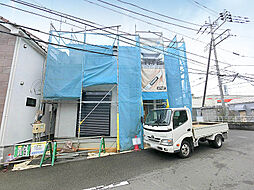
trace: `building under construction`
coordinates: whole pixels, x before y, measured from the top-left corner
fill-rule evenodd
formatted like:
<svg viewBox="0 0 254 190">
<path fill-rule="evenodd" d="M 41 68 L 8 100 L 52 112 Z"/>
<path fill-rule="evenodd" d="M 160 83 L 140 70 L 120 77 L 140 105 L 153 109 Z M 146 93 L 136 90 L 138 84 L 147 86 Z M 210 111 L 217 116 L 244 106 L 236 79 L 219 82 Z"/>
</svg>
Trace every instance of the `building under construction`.
<svg viewBox="0 0 254 190">
<path fill-rule="evenodd" d="M 116 147 L 119 151 L 133 149 L 132 139 L 136 136 L 142 138 L 142 128 L 141 117 L 146 115 L 150 109 L 158 107 L 181 107 L 188 106 L 191 110 L 191 94 L 189 80 L 185 46 L 184 41 L 177 41 L 176 37 L 166 46 L 161 33 L 156 33 L 157 38 L 145 37 L 147 34 L 152 35 L 152 32 L 137 32 L 133 35 L 120 33 L 112 34 L 81 32 L 61 32 L 52 30 L 50 35 L 44 81 L 43 96 L 43 103 L 51 105 L 50 127 L 55 139 L 74 139 L 80 142 L 91 139 L 86 137 L 101 136 L 106 137 L 106 143 L 108 147 Z"/>
</svg>

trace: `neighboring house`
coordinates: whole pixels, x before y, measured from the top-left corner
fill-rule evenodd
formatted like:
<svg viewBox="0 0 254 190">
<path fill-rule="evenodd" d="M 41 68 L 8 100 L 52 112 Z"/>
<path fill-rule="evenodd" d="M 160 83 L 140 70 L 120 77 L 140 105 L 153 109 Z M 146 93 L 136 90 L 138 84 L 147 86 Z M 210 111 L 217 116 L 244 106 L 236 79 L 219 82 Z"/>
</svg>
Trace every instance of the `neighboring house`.
<svg viewBox="0 0 254 190">
<path fill-rule="evenodd" d="M 36 113 L 41 105 L 41 90 L 43 71 L 46 58 L 46 49 L 33 41 L 3 33 L 0 33 L 0 126 L 0 162 L 7 153 L 13 153 L 12 150 L 14 144 L 31 140 L 33 136 L 31 124 L 34 122 Z M 23 29 L 16 28 L 9 24 L 0 24 L 0 31 L 2 31 L 28 37 L 37 38 Z M 1 21 L 7 22 L 9 21 L 0 16 Z"/>
<path fill-rule="evenodd" d="M 202 105 L 203 97 L 193 97 L 192 100 L 193 109 L 192 110 L 192 115 L 193 121 L 196 121 L 200 119 L 204 121 L 220 121 L 226 119 L 230 120 L 231 121 L 249 121 L 253 115 L 250 113 L 254 114 L 254 111 L 251 111 L 252 106 L 253 108 L 254 97 L 249 95 L 230 95 L 224 96 L 224 99 L 225 103 L 229 110 L 228 114 L 230 115 L 227 118 L 223 117 L 222 111 L 222 107 L 220 95 L 207 95 L 206 98 L 205 102 L 205 106 L 203 108 Z M 240 119 L 240 115 L 242 116 L 241 117 L 246 119 Z"/>
<path fill-rule="evenodd" d="M 192 97 L 192 117 L 193 121 L 215 121 L 217 120 L 218 112 L 221 106 L 220 105 L 218 102 L 218 100 L 219 96 L 211 95 L 209 96 L 207 96 L 205 102 L 205 107 L 202 108 L 202 105 L 203 97 Z"/>
<path fill-rule="evenodd" d="M 237 120 L 235 121 L 248 122 L 254 122 L 254 97 L 244 97 L 246 98 L 236 99 L 232 100 L 228 105 L 229 110 L 233 113 L 234 113 L 234 118 L 231 118 Z"/>
</svg>

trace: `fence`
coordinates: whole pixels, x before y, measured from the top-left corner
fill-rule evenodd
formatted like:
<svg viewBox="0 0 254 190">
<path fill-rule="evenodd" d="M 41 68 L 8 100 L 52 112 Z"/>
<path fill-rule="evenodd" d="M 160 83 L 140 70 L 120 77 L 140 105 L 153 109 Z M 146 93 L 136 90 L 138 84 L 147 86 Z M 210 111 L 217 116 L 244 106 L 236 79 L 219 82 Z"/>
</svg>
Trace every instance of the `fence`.
<svg viewBox="0 0 254 190">
<path fill-rule="evenodd" d="M 214 116 L 206 115 L 202 117 L 203 119 L 203 121 L 208 122 L 254 122 L 254 116 L 243 116 L 245 117 L 241 116 Z"/>
</svg>

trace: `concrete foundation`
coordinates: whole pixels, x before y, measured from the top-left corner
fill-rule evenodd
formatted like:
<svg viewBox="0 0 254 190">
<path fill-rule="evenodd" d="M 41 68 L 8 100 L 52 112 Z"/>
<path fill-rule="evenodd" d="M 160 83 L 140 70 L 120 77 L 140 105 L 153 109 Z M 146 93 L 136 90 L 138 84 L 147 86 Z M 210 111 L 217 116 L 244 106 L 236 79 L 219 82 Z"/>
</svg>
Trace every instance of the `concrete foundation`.
<svg viewBox="0 0 254 190">
<path fill-rule="evenodd" d="M 254 131 L 254 122 L 235 122 L 231 123 L 228 123 L 230 129 L 234 129 L 245 130 L 249 130 Z"/>
</svg>

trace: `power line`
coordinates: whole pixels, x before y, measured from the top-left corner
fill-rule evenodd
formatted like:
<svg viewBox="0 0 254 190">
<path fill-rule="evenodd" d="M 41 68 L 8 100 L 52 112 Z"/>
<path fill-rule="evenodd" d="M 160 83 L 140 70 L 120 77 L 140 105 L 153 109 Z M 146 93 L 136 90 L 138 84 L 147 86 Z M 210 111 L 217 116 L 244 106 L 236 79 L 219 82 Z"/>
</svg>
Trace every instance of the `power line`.
<svg viewBox="0 0 254 190">
<path fill-rule="evenodd" d="M 193 87 L 198 86 L 202 84 L 204 84 L 205 81 L 201 81 L 203 82 L 200 82 L 194 85 L 191 86 Z M 216 78 L 218 76 L 214 76 L 214 77 L 209 80 Z"/>
<path fill-rule="evenodd" d="M 0 3 L 0 5 L 14 9 L 24 12 L 34 15 L 42 17 L 47 19 L 52 20 L 59 22 L 63 22 L 61 20 L 49 17 L 41 14 L 26 10 L 16 7 L 6 4 L 2 3 Z M 64 22 L 65 24 L 75 27 L 82 29 L 84 28 L 81 27 L 70 23 Z"/>
<path fill-rule="evenodd" d="M 0 31 L 0 33 L 2 33 L 15 36 L 18 37 L 20 37 L 28 40 L 32 40 L 32 41 L 44 43 L 48 45 L 53 45 L 61 47 L 64 47 L 80 51 L 83 51 L 93 53 L 106 55 L 110 56 L 114 56 L 113 55 L 99 52 L 91 51 L 78 48 L 76 48 L 69 46 L 62 45 L 49 42 L 43 41 L 44 40 L 39 40 L 34 38 L 22 36 L 17 34 L 15 34 L 8 32 Z M 38 32 L 42 32 L 42 31 L 28 27 L 27 27 L 20 25 L 15 24 L 8 22 L 9 23 L 4 22 L 0 22 L 1 23 L 10 24 L 14 26 L 17 26 L 25 28 L 32 30 L 34 30 Z M 198 69 L 188 68 L 192 70 L 201 71 L 201 72 L 203 71 Z M 51 34 L 50 35 L 54 36 L 59 37 L 59 36 Z M 211 72 L 210 74 L 215 74 Z M 71 38 L 67 38 L 65 39 L 69 39 Z M 198 73 L 196 74 L 200 74 L 202 73 Z M 88 45 L 90 45 L 89 43 Z M 92 43 L 91 45 L 93 45 Z M 203 72 L 202 74 L 204 74 Z M 223 74 L 222 76 L 224 76 Z"/>
<path fill-rule="evenodd" d="M 53 18 L 45 16 L 40 14 L 29 11 L 24 11 L 26 12 L 32 14 L 37 15 L 35 16 L 39 16 L 49 19 L 53 20 L 51 19 Z M 189 59 L 188 60 L 195 63 L 203 64 L 204 63 L 195 60 Z M 122 40 L 121 41 L 130 45 L 134 45 L 135 47 L 135 45 Z M 150 50 L 151 52 L 151 49 L 146 48 L 139 46 L 140 48 Z M 100 30 L 101 30 L 103 29 L 99 28 L 89 25 L 90 26 Z M 173 58 L 179 57 L 178 55 L 174 54 L 172 55 L 176 56 Z M 23 11 L 25 10 L 21 9 L 18 8 L 17 10 L 19 10 Z M 8 6 L 8 7 L 15 8 L 17 7 Z M 128 38 L 126 39 L 131 40 L 133 41 L 134 40 Z M 5 6 L 5 4 L 0 3 L 0 4 Z M 54 19 L 55 20 L 60 22 L 60 20 Z M 83 24 L 87 25 L 87 24 L 80 22 Z M 108 36 L 106 37 L 113 38 L 109 36 Z M 116 35 L 117 34 L 111 33 L 112 34 Z M 155 48 L 151 46 L 149 46 L 152 48 Z M 182 56 L 180 56 L 183 58 L 186 58 Z M 159 50 L 161 51 L 161 49 L 156 49 Z M 109 32 L 109 33 L 111 32 L 107 31 L 105 32 Z M 134 42 L 138 42 L 136 41 L 134 41 Z M 174 56 L 169 56 L 172 57 Z M 52 12 L 51 14 L 53 14 Z M 169 51 L 168 53 L 170 53 Z"/>
<path fill-rule="evenodd" d="M 218 16 L 219 12 L 216 11 L 212 9 L 207 7 L 208 6 L 203 5 L 200 3 L 194 0 L 188 0 L 190 1 L 198 7 L 202 9 L 206 9 L 208 13 L 209 10 L 209 13 L 214 15 L 217 16 Z M 254 57 L 250 56 L 248 56 L 240 55 L 240 54 L 230 50 L 227 50 L 223 48 L 218 47 L 218 49 L 219 49 L 232 54 L 238 56 L 248 58 L 254 58 Z M 241 19 L 245 19 L 245 20 L 249 18 L 246 17 L 238 16 L 231 16 L 235 19 L 236 18 Z"/>
<path fill-rule="evenodd" d="M 140 13 L 139 13 L 135 11 L 130 10 L 126 8 L 119 6 L 106 2 L 102 0 L 96 0 L 100 2 L 116 8 L 123 10 L 127 12 L 129 12 L 133 14 L 145 17 L 150 19 L 153 20 L 163 23 L 175 26 L 186 29 L 194 31 L 198 31 L 199 30 L 189 27 L 188 27 L 181 25 L 173 23 L 159 19 L 153 17 Z"/>
<path fill-rule="evenodd" d="M 117 1 L 134 6 L 146 11 L 151 12 L 155 14 L 173 19 L 184 22 L 189 23 L 191 22 L 189 22 L 185 21 L 171 17 L 169 17 L 165 15 L 149 10 L 136 5 L 135 4 L 126 2 L 121 0 L 117 0 Z M 118 8 L 125 9 L 126 12 L 128 10 L 126 9 L 112 4 L 101 0 L 96 0 L 106 4 L 111 4 L 109 5 L 114 6 Z M 203 7 L 207 9 L 216 13 L 219 13 L 215 11 L 211 9 L 210 9 L 207 7 L 195 1 L 193 1 L 197 4 L 198 4 Z M 95 4 L 99 6 L 102 6 L 102 5 L 97 4 L 93 2 L 87 0 L 83 0 L 93 4 Z M 120 12 L 119 12 L 109 8 L 103 6 L 105 8 L 109 9 L 113 11 L 117 12 L 121 14 L 125 14 Z M 238 55 L 233 52 L 231 52 L 227 50 L 220 48 L 218 48 L 224 50 L 222 51 L 227 51 L 234 54 L 234 55 Z M 190 39 L 198 41 L 204 43 L 206 43 L 193 38 Z M 200 25 L 193 23 L 190 24 L 193 24 L 199 26 L 200 26 Z M 244 57 L 248 57 L 252 58 L 249 56 L 241 56 Z M 143 15 L 142 13 L 142 16 L 146 16 L 148 15 Z M 239 17 L 240 19 L 240 16 L 236 16 L 234 17 Z M 158 27 L 161 27 L 157 25 L 155 25 Z M 169 29 L 163 28 L 164 29 L 168 30 Z M 186 37 L 190 38 L 191 37 L 185 36 Z M 130 17 L 130 15 L 125 15 L 128 16 Z M 181 34 L 179 35 L 183 35 L 183 36 L 185 35 Z M 135 11 L 130 11 L 133 12 Z M 136 13 L 139 14 L 141 13 Z M 148 23 L 151 24 L 153 23 Z M 243 18 L 245 18 L 244 16 Z M 137 19 L 136 17 L 135 19 Z M 153 19 L 155 19 L 154 17 Z M 158 18 L 157 20 L 159 20 Z M 164 20 L 163 22 L 165 22 Z M 91 23 L 93 23 L 92 21 Z M 173 30 L 172 32 L 174 32 Z"/>
<path fill-rule="evenodd" d="M 101 29 L 97 27 L 90 24 L 85 23 L 80 21 L 79 20 L 83 20 L 85 19 L 83 19 L 70 15 L 56 11 L 54 11 L 45 7 L 39 7 L 30 3 L 25 2 L 23 1 L 19 1 L 13 0 L 11 1 L 16 2 L 33 8 L 38 9 L 42 11 L 48 12 L 48 13 L 63 17 L 64 17 L 78 23 L 86 25 L 103 31 L 111 34 L 116 35 L 116 34 L 103 29 Z M 143 43 L 139 43 L 145 45 L 151 48 L 159 50 L 160 52 L 164 52 L 166 51 L 162 51 L 161 49 L 151 46 L 148 45 Z M 123 36 L 121 36 L 121 37 L 130 41 L 137 43 L 137 41 Z M 177 57 L 185 58 L 185 57 L 174 54 L 170 52 L 165 52 L 168 53 Z M 193 59 L 188 58 L 189 61 L 192 61 L 198 63 L 203 64 L 203 63 Z M 125 41 L 121 40 L 121 41 L 130 45 L 135 45 Z M 152 49 L 145 48 L 141 46 L 139 47 L 145 49 L 152 51 L 150 50 Z M 87 23 L 88 22 L 96 24 L 96 23 L 89 21 L 85 20 Z M 106 36 L 110 38 L 112 36 Z M 75 19 L 79 19 L 77 20 Z M 64 15 L 66 16 L 63 16 Z M 71 17 L 73 18 L 70 18 Z"/>
<path fill-rule="evenodd" d="M 62 20 L 57 19 L 53 18 L 40 14 L 29 11 L 19 8 L 12 6 L 6 4 L 0 3 L 0 5 L 15 9 L 20 11 L 24 12 L 38 16 L 51 20 L 57 21 L 58 22 L 62 22 Z M 197 40 L 196 39 L 183 34 L 178 33 L 167 29 L 165 28 L 162 29 L 164 29 L 175 33 L 186 37 L 193 40 L 203 43 L 205 43 L 205 42 Z M 85 29 L 81 27 L 70 23 L 67 23 L 65 20 L 64 24 L 68 25 L 82 29 Z M 101 6 L 103 7 L 114 11 L 113 9 L 108 8 L 98 4 L 96 5 Z M 117 12 L 121 14 L 125 14 L 117 11 L 116 11 Z M 133 16 L 131 16 L 126 14 L 126 16 L 128 16 L 132 17 Z M 146 21 L 144 21 L 140 19 L 137 20 L 139 20 L 144 22 Z M 149 24 L 151 24 L 153 23 L 145 22 Z M 161 27 L 157 25 L 156 25 L 155 26 L 162 28 Z M 138 19 L 137 18 L 133 17 L 134 19 Z M 89 3 L 93 3 L 93 4 L 95 3 L 91 2 Z M 108 28 L 106 27 L 104 26 L 104 28 Z M 224 49 L 224 51 L 228 51 L 226 50 Z M 95 28 L 98 29 L 99 31 L 99 28 Z M 17 3 L 19 3 L 18 1 Z M 87 21 L 86 19 L 85 21 Z M 92 21 L 91 23 L 93 23 Z M 96 24 L 95 22 L 94 24 Z M 101 24 L 100 26 L 102 26 Z M 188 53 L 190 53 L 189 51 Z"/>
<path fill-rule="evenodd" d="M 190 72 L 189 70 L 189 73 L 202 75 L 206 75 L 206 71 L 198 69 L 191 68 L 189 67 L 188 69 L 196 71 L 199 71 L 197 72 Z M 241 75 L 238 73 L 237 77 L 244 80 L 252 82 L 254 82 L 254 78 L 253 77 L 249 77 Z M 236 76 L 235 74 L 219 74 L 220 77 L 232 77 L 232 78 Z M 217 76 L 217 73 L 209 71 L 210 76 L 211 75 L 213 75 Z"/>
<path fill-rule="evenodd" d="M 64 47 L 80 51 L 83 51 L 93 53 L 101 54 L 106 55 L 112 56 L 114 55 L 108 54 L 106 54 L 104 53 L 91 51 L 78 48 L 75 48 L 67 46 L 57 44 L 43 41 L 44 40 L 40 40 L 29 37 L 29 38 L 19 35 L 11 33 L 3 32 L 5 31 L 0 31 L 0 33 L 5 33 L 11 35 L 12 35 L 23 38 L 34 41 L 39 42 L 41 42 L 49 45 L 53 45 L 61 47 Z M 204 72 L 201 70 L 197 69 L 189 68 L 190 70 L 194 70 Z M 195 74 L 206 74 L 204 73 L 199 73 L 195 72 L 197 73 L 192 73 Z M 231 75 L 220 75 L 223 76 L 233 76 Z M 210 74 L 216 75 L 215 74 L 211 72 Z M 193 72 L 188 72 L 191 73 Z"/>
<path fill-rule="evenodd" d="M 209 23 L 207 23 L 199 29 L 198 34 L 202 29 L 204 26 L 205 28 L 202 34 L 208 29 L 208 26 L 210 28 L 211 38 L 210 46 L 209 51 L 209 56 L 208 61 L 206 78 L 204 90 L 203 100 L 202 107 L 204 107 L 205 103 L 205 99 L 207 87 L 208 78 L 208 74 L 210 62 L 210 57 L 212 49 L 214 50 L 215 62 L 218 79 L 219 89 L 222 102 L 222 106 L 224 110 L 226 115 L 228 114 L 224 100 L 224 95 L 222 87 L 222 80 L 220 76 L 219 62 L 218 62 L 216 49 L 216 45 L 218 44 L 229 37 L 231 35 L 229 34 L 218 42 L 216 43 L 215 41 L 225 33 L 230 30 L 227 29 L 216 37 L 214 39 L 214 34 L 216 30 L 220 28 L 225 22 L 233 22 L 231 14 L 229 11 L 224 10 L 224 12 L 223 13 L 219 13 L 219 16 L 212 24 L 209 16 Z M 219 19 L 220 20 L 222 20 L 222 24 L 218 24 Z M 237 77 L 237 76 L 238 75 L 234 76 Z"/>
<path fill-rule="evenodd" d="M 205 11 L 209 13 L 210 14 L 212 14 L 218 16 L 218 12 L 211 9 L 206 6 L 205 6 L 194 0 L 190 0 L 193 4 Z"/>
<path fill-rule="evenodd" d="M 186 21 L 172 17 L 156 12 L 145 8 L 139 6 L 133 3 L 128 2 L 121 0 L 116 0 L 122 3 L 127 4 L 140 9 L 154 14 L 170 19 L 181 22 L 188 24 L 189 24 L 197 26 L 201 26 L 201 25 L 194 23 Z"/>
<path fill-rule="evenodd" d="M 205 64 L 192 59 L 188 59 L 190 61 L 194 62 L 194 63 Z M 125 41 L 122 41 L 131 45 L 134 45 Z M 90 25 L 89 26 L 93 27 L 93 28 L 98 28 Z M 175 55 L 174 53 L 173 55 L 180 57 L 181 56 Z M 129 39 L 130 40 L 133 41 L 133 40 L 125 37 L 127 39 Z M 161 51 L 161 49 L 156 49 L 158 50 Z M 81 22 L 82 24 L 86 24 Z M 109 32 L 110 33 L 109 31 L 106 31 L 106 32 Z M 62 16 L 62 15 L 59 15 L 59 16 Z M 67 15 L 67 16 L 70 16 L 70 15 Z M 144 49 L 143 47 L 140 47 Z M 74 20 L 75 21 L 77 22 L 76 20 Z M 110 36 L 108 36 L 109 38 Z M 136 43 L 136 41 L 134 41 Z M 152 47 L 153 49 L 154 47 Z M 149 49 L 151 51 L 151 49 Z M 74 17 L 77 18 L 77 17 Z M 70 19 L 70 18 L 67 18 Z M 51 13 L 52 14 L 52 13 Z M 66 14 L 65 15 L 66 15 Z M 72 16 L 73 17 L 73 16 Z M 79 18 L 78 19 L 79 19 Z M 73 19 L 72 19 L 73 20 Z M 82 19 L 81 19 L 82 20 Z M 90 21 L 91 22 L 91 21 Z M 104 30 L 105 31 L 105 30 Z M 112 34 L 112 33 L 111 33 Z M 172 53 L 171 54 L 172 54 Z M 172 56 L 171 56 L 172 57 Z M 231 71 L 230 72 L 231 72 Z"/>
<path fill-rule="evenodd" d="M 23 28 L 37 32 L 48 35 L 55 37 L 59 37 L 59 35 L 55 35 L 51 33 L 49 33 L 33 28 L 22 25 L 15 24 L 15 23 L 0 21 L 0 23 L 7 24 L 9 24 L 15 27 L 18 27 Z M 92 46 L 97 47 L 104 49 L 111 49 L 104 46 L 97 45 L 88 43 L 81 41 L 66 37 L 61 36 L 62 39 L 66 39 L 69 40 L 83 44 Z"/>
<path fill-rule="evenodd" d="M 240 86 L 240 85 L 248 83 L 249 84 L 253 86 L 253 85 L 248 82 L 240 82 L 242 83 L 232 84 L 227 86 L 235 85 L 232 87 L 227 88 L 230 89 L 235 88 L 235 86 Z M 210 90 L 214 91 L 214 88 L 215 90 L 218 86 L 218 85 L 212 88 L 208 90 Z M 245 84 L 244 86 L 246 86 Z"/>
<path fill-rule="evenodd" d="M 177 32 L 161 26 L 155 24 L 141 19 L 133 16 L 131 15 L 126 14 L 122 12 L 120 12 L 116 10 L 110 8 L 88 0 L 83 0 L 91 4 L 93 4 L 100 7 L 110 10 L 119 14 L 121 14 L 131 18 L 142 22 L 156 27 L 163 29 L 167 31 L 172 32 L 179 35 L 183 36 L 190 39 L 201 43 L 206 44 L 206 42 L 201 41 L 191 37 L 184 34 L 180 33 Z"/>
<path fill-rule="evenodd" d="M 48 12 L 48 13 L 63 17 L 78 23 L 83 24 L 89 26 L 93 28 L 99 29 L 103 31 L 111 34 L 115 35 L 117 35 L 113 33 L 103 29 L 101 29 L 92 25 L 79 21 L 80 20 L 85 20 L 80 18 L 74 16 L 59 12 L 48 9 L 44 7 L 44 8 L 39 7 L 35 5 L 28 3 L 25 2 L 12 0 L 12 1 L 17 2 L 24 5 L 29 6 L 33 8 L 38 9 L 42 11 Z M 187 58 L 187 60 L 197 63 L 204 64 L 204 63 L 191 59 Z M 128 40 L 133 41 L 136 43 L 138 42 L 136 41 L 126 37 L 122 36 L 122 38 L 124 38 Z M 174 58 L 178 57 L 182 57 L 175 54 L 173 54 L 169 52 L 166 52 L 176 56 Z M 156 49 L 160 51 L 162 50 L 151 46 L 150 46 L 151 48 Z M 134 45 L 130 43 L 122 40 L 121 41 L 123 42 L 132 45 Z M 138 46 L 141 48 L 145 49 L 146 48 L 142 47 Z M 88 22 L 93 23 L 95 22 L 93 22 L 89 21 Z M 112 36 L 108 36 L 106 37 L 110 37 Z M 98 24 L 95 23 L 97 26 Z M 147 49 L 150 50 L 151 52 L 151 49 Z M 86 21 L 87 22 L 87 20 L 84 21 Z M 144 44 L 143 42 L 142 44 Z M 146 43 L 145 45 L 147 45 Z M 163 52 L 165 52 L 164 50 Z M 185 58 L 184 56 L 183 58 Z"/>
<path fill-rule="evenodd" d="M 218 12 L 207 7 L 208 6 L 203 5 L 196 1 L 194 1 L 195 3 L 210 11 L 216 14 L 218 14 Z"/>
<path fill-rule="evenodd" d="M 22 25 L 20 25 L 9 22 L 0 21 L 0 23 L 8 24 L 13 25 L 13 26 L 27 29 L 41 33 L 49 35 L 56 37 L 59 37 L 59 35 L 56 35 L 49 33 L 36 29 Z M 61 38 L 70 40 L 84 44 L 93 46 L 102 48 L 106 49 L 110 49 L 109 48 L 102 46 L 92 44 L 86 43 L 82 41 L 75 40 L 70 38 L 64 37 L 61 36 Z M 190 69 L 198 71 L 202 71 L 203 70 L 194 69 L 190 68 Z M 65 46 L 68 47 L 70 46 Z M 211 72 L 210 74 L 212 74 Z"/>
<path fill-rule="evenodd" d="M 189 51 L 178 49 L 178 50 L 192 55 L 202 58 L 207 59 L 207 57 L 199 54 L 194 53 Z M 231 66 L 232 65 L 226 62 L 220 61 L 219 62 L 224 64 L 229 65 Z M 169 39 L 169 38 L 161 36 L 163 38 L 161 39 L 165 39 L 170 41 L 173 41 Z M 176 49 L 178 48 L 171 47 L 170 48 Z M 212 59 L 210 59 L 214 61 L 216 60 Z"/>
<path fill-rule="evenodd" d="M 201 41 L 191 37 L 187 36 L 183 34 L 178 33 L 174 31 L 168 29 L 160 26 L 143 20 L 121 12 L 115 10 L 104 6 L 97 3 L 93 2 L 89 0 L 83 0 L 91 4 L 93 4 L 101 7 L 112 11 L 126 16 L 142 22 L 146 23 L 150 25 L 152 25 L 165 30 L 176 33 L 177 34 L 181 35 L 190 39 L 206 44 L 206 42 Z M 202 58 L 207 59 L 207 57 L 190 52 L 187 52 L 187 51 L 185 52 Z M 229 65 L 231 64 L 225 62 L 219 61 L 221 63 Z M 161 37 L 164 39 L 171 41 L 171 40 L 165 37 Z M 214 62 L 214 59 L 210 59 L 213 60 Z M 100 1 L 102 0 L 97 0 Z M 182 51 L 181 49 L 180 51 Z"/>
<path fill-rule="evenodd" d="M 104 55 L 111 56 L 116 56 L 112 54 L 110 54 L 99 52 L 88 50 L 83 49 L 79 48 L 77 48 L 69 46 L 58 44 L 50 42 L 47 42 L 43 40 L 37 39 L 30 37 L 26 37 L 21 35 L 8 32 L 2 31 L 0 29 L 0 33 L 11 35 L 16 37 L 20 37 L 24 39 L 31 40 L 31 41 L 44 43 L 48 45 L 52 45 L 60 47 L 63 47 L 75 50 L 87 52 L 92 53 Z"/>
</svg>

